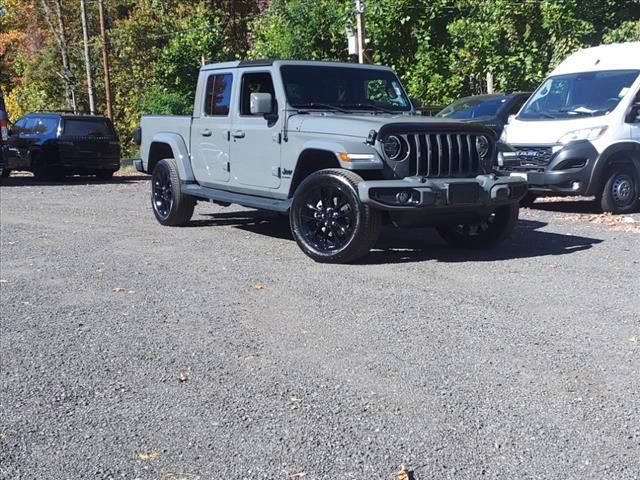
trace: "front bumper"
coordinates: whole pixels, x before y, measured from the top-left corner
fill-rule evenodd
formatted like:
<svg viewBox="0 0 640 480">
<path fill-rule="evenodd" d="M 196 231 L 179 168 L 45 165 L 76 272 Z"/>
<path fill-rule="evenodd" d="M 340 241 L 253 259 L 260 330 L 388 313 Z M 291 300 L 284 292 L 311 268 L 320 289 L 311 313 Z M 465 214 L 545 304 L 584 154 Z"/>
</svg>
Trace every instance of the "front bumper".
<svg viewBox="0 0 640 480">
<path fill-rule="evenodd" d="M 525 177 L 529 185 L 529 190 L 535 193 L 550 193 L 566 195 L 589 195 L 593 193 L 592 183 L 593 173 L 599 159 L 599 154 L 591 142 L 585 141 L 572 142 L 553 154 L 547 165 L 536 168 L 528 166 L 523 166 L 521 162 L 517 157 L 512 160 L 505 159 L 500 169 L 500 173 Z"/>
<path fill-rule="evenodd" d="M 358 193 L 362 202 L 382 210 L 399 211 L 414 211 L 422 209 L 440 209 L 471 210 L 481 208 L 492 207 L 517 202 L 527 193 L 527 182 L 521 178 L 490 174 L 479 175 L 474 178 L 444 178 L 432 179 L 424 177 L 408 177 L 398 180 L 383 180 L 365 181 L 358 184 Z"/>
</svg>

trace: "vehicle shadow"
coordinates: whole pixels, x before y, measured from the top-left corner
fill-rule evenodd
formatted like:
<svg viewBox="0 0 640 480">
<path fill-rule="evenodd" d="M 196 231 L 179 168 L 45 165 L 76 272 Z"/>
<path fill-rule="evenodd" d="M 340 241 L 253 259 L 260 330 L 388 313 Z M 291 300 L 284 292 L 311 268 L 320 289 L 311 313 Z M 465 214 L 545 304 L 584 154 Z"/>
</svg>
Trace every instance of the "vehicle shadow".
<svg viewBox="0 0 640 480">
<path fill-rule="evenodd" d="M 520 220 L 511 238 L 495 249 L 489 250 L 478 250 L 453 248 L 444 242 L 433 228 L 403 229 L 387 226 L 382 229 L 381 235 L 373 250 L 365 257 L 357 264 L 385 264 L 415 262 L 434 260 L 445 262 L 489 261 L 564 255 L 589 249 L 603 241 L 599 239 L 540 231 L 548 224 L 540 221 Z M 188 225 L 192 227 L 209 226 L 229 226 L 260 235 L 293 241 L 287 217 L 269 212 L 257 211 L 236 211 L 210 214 L 206 214 L 204 220 L 194 220 Z"/>
<path fill-rule="evenodd" d="M 26 187 L 30 186 L 47 187 L 54 187 L 68 185 L 114 184 L 115 185 L 132 183 L 142 181 L 147 181 L 151 178 L 147 175 L 136 174 L 124 176 L 115 176 L 109 179 L 104 180 L 89 176 L 80 176 L 66 177 L 44 181 L 39 181 L 30 175 L 25 175 L 11 176 L 7 178 L 0 178 L 0 186 L 5 187 Z"/>
<path fill-rule="evenodd" d="M 533 203 L 530 208 L 534 210 L 539 210 L 552 212 L 565 213 L 594 214 L 598 214 L 602 213 L 597 202 L 593 200 L 585 199 L 566 199 L 568 200 L 548 201 L 542 201 Z"/>
</svg>

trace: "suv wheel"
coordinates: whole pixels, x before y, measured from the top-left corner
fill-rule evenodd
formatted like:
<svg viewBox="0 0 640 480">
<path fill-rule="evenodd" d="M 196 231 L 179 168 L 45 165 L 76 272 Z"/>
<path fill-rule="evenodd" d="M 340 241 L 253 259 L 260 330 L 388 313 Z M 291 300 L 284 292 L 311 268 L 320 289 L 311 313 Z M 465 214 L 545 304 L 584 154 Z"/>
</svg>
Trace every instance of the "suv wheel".
<svg viewBox="0 0 640 480">
<path fill-rule="evenodd" d="M 290 211 L 290 223 L 293 236 L 303 252 L 319 263 L 346 263 L 354 261 L 366 255 L 376 242 L 379 235 L 381 223 L 380 213 L 359 200 L 357 185 L 362 181 L 361 177 L 349 171 L 337 169 L 325 169 L 312 174 L 304 180 L 296 190 Z"/>
<path fill-rule="evenodd" d="M 175 160 L 171 159 L 164 159 L 157 164 L 153 171 L 152 178 L 151 201 L 154 214 L 159 223 L 166 226 L 180 226 L 186 224 L 191 218 L 193 214 L 196 201 L 195 198 L 182 194 L 181 189 L 181 185 Z"/>
<path fill-rule="evenodd" d="M 634 172 L 632 167 L 621 165 L 612 169 L 604 185 L 603 191 L 599 197 L 601 209 L 605 212 L 610 212 L 615 214 L 628 213 L 634 211 L 640 202 L 640 187 L 638 177 Z"/>
<path fill-rule="evenodd" d="M 50 174 L 49 170 L 46 165 L 44 158 L 39 153 L 34 153 L 31 157 L 31 170 L 33 174 L 35 180 L 40 181 L 45 181 L 50 178 Z"/>
<path fill-rule="evenodd" d="M 464 248 L 492 248 L 508 238 L 511 234 L 517 223 L 519 214 L 519 208 L 518 204 L 513 204 L 500 207 L 497 209 L 484 220 L 478 223 L 454 225 L 455 226 L 440 226 L 436 229 L 443 239 L 453 246 Z"/>
</svg>

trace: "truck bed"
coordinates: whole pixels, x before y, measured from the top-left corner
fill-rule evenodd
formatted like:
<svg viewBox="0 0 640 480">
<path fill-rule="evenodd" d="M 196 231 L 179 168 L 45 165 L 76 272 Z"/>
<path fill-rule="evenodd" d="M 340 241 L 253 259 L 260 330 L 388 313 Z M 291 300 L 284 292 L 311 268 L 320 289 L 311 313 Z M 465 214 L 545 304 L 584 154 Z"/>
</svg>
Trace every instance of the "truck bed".
<svg viewBox="0 0 640 480">
<path fill-rule="evenodd" d="M 166 133 L 181 136 L 184 141 L 187 148 L 189 148 L 190 136 L 190 132 L 192 117 L 188 116 L 157 116 L 148 115 L 141 117 L 140 125 L 142 138 L 140 147 L 141 151 L 141 156 L 145 170 L 147 169 L 147 163 L 149 156 L 150 143 L 154 136 L 160 133 Z"/>
</svg>

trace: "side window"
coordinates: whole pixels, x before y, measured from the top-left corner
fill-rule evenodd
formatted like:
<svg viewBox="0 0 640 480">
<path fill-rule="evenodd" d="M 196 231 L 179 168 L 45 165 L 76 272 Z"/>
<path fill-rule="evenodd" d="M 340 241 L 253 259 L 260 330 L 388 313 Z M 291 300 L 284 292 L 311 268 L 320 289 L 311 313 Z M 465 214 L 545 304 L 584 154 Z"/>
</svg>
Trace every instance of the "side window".
<svg viewBox="0 0 640 480">
<path fill-rule="evenodd" d="M 231 74 L 222 74 L 220 75 L 212 75 L 208 77 L 206 86 L 205 101 L 205 106 L 204 113 L 208 116 L 228 116 L 229 112 L 232 81 L 233 79 Z"/>
<path fill-rule="evenodd" d="M 275 106 L 275 91 L 270 73 L 248 73 L 243 75 L 242 79 L 240 103 L 240 115 L 251 115 L 250 108 L 250 97 L 251 93 L 271 93 L 273 100 L 273 106 Z"/>
<path fill-rule="evenodd" d="M 30 135 L 34 133 L 34 131 L 35 123 L 36 119 L 32 117 L 25 118 L 25 122 L 21 132 L 23 136 L 24 135 Z"/>
<path fill-rule="evenodd" d="M 633 103 L 636 104 L 640 104 L 640 88 L 637 93 Z"/>
<path fill-rule="evenodd" d="M 46 118 L 36 118 L 33 125 L 32 129 L 32 133 L 40 135 L 52 133 L 57 129 L 58 119 L 45 117 Z"/>
</svg>

